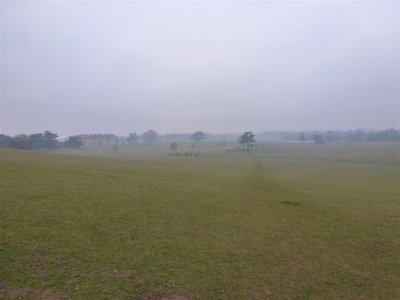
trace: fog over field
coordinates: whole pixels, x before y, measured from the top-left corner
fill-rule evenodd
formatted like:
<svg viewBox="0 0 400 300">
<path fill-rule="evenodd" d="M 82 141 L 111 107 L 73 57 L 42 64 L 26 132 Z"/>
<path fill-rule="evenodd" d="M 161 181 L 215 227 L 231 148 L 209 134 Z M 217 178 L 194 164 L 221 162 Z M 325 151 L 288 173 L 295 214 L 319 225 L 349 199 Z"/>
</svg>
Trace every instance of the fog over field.
<svg viewBox="0 0 400 300">
<path fill-rule="evenodd" d="M 1 1 L 1 132 L 5 134 L 30 133 L 52 130 L 61 135 L 84 133 L 103 133 L 126 134 L 132 131 L 141 132 L 151 128 L 161 133 L 203 131 L 216 133 L 273 130 L 349 129 L 353 128 L 380 129 L 399 126 L 399 5 L 398 1 L 332 2 L 197 2 L 75 1 L 71 2 Z"/>
</svg>

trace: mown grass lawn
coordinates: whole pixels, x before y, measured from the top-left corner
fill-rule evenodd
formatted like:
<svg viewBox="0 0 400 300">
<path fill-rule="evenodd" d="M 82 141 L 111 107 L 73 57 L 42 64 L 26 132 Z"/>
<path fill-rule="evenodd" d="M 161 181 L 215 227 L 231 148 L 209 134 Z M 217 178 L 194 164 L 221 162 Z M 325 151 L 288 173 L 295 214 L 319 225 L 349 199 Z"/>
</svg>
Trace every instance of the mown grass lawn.
<svg viewBox="0 0 400 300">
<path fill-rule="evenodd" d="M 0 218 L 0 298 L 8 299 L 19 298 L 121 299 L 162 298 L 173 294 L 195 299 L 400 299 L 400 190 L 399 147 L 394 145 L 303 145 L 275 144 L 251 153 L 227 153 L 206 147 L 198 148 L 205 153 L 199 157 L 169 157 L 167 147 L 120 147 L 117 151 L 102 149 L 69 151 L 65 154 L 1 149 Z"/>
</svg>

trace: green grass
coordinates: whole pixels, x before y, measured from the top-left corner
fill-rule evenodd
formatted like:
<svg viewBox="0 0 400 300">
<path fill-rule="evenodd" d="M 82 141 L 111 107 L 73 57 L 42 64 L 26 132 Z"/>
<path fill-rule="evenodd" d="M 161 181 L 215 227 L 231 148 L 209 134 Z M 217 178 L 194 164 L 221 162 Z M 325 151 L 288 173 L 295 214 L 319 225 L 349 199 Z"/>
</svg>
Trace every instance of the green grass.
<svg viewBox="0 0 400 300">
<path fill-rule="evenodd" d="M 122 299 L 165 296 L 177 294 L 195 299 L 400 299 L 400 188 L 399 147 L 394 145 L 313 145 L 271 144 L 252 153 L 226 153 L 223 149 L 205 144 L 195 149 L 203 154 L 199 157 L 168 157 L 168 145 L 121 147 L 116 151 L 109 149 L 83 149 L 54 154 L 1 149 L 0 220 L 0 298 L 11 299 L 35 297 L 46 295 L 67 295 L 72 299 Z"/>
</svg>

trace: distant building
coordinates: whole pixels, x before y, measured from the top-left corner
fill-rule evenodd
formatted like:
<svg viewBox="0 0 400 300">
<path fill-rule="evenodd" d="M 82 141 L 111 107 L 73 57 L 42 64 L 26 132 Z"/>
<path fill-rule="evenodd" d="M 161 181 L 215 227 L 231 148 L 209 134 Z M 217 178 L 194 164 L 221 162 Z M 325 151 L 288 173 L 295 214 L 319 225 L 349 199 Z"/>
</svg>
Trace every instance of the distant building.
<svg viewBox="0 0 400 300">
<path fill-rule="evenodd" d="M 83 142 L 83 146 L 88 147 L 98 147 L 109 146 L 113 146 L 118 144 L 118 137 L 112 134 L 82 134 L 78 136 L 82 141 Z"/>
</svg>

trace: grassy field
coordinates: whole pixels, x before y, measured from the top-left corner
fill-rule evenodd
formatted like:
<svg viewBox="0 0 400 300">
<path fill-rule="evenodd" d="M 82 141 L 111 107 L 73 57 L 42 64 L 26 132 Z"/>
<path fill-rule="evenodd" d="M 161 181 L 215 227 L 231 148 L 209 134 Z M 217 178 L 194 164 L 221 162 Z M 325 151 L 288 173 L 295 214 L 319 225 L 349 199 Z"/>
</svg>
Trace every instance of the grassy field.
<svg viewBox="0 0 400 300">
<path fill-rule="evenodd" d="M 211 145 L 200 146 L 195 150 L 202 153 L 200 157 L 169 157 L 167 146 L 124 146 L 115 151 L 111 149 L 84 149 L 53 153 L 1 149 L 0 220 L 0 299 L 156 299 L 179 294 L 189 299 L 400 299 L 400 187 L 399 146 L 389 144 L 351 145 L 269 144 L 251 153 L 227 153 L 219 147 Z"/>
</svg>

